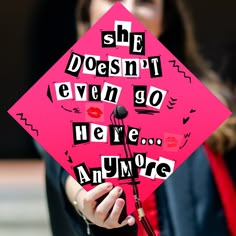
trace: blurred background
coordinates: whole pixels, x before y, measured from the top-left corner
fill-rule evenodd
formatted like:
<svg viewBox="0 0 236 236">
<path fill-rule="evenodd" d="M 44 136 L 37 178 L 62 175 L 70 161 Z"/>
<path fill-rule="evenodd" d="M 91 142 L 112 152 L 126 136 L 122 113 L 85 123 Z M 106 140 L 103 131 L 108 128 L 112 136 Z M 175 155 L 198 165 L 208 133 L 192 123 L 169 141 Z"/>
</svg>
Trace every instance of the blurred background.
<svg viewBox="0 0 236 236">
<path fill-rule="evenodd" d="M 75 42 L 74 21 L 73 11 L 75 0 L 66 1 L 26 0 L 0 1 L 0 15 L 1 35 L 0 40 L 1 50 L 0 56 L 1 90 L 0 94 L 1 98 L 0 113 L 1 124 L 0 144 L 0 235 L 7 236 L 16 235 L 42 235 L 46 236 L 50 235 L 44 183 L 44 164 L 35 149 L 31 138 L 6 112 Z M 188 2 L 194 22 L 196 35 L 199 42 L 201 51 L 217 72 L 221 74 L 224 80 L 235 80 L 234 76 L 235 70 L 236 38 L 235 16 L 236 0 L 197 0 L 189 0 Z M 41 58 L 45 58 L 43 65 Z"/>
</svg>

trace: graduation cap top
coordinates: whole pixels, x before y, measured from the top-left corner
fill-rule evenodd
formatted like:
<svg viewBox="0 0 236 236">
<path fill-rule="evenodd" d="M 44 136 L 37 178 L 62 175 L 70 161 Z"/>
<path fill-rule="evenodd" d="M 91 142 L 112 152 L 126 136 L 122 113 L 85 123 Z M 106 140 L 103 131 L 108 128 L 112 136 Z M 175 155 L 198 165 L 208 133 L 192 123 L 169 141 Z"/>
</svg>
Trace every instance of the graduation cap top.
<svg viewBox="0 0 236 236">
<path fill-rule="evenodd" d="M 36 140 L 41 144 L 55 160 L 87 190 L 104 181 L 108 181 L 123 188 L 126 196 L 127 212 L 131 213 L 134 209 L 134 199 L 133 195 L 134 187 L 139 189 L 139 199 L 144 200 L 183 163 L 200 144 L 232 113 L 172 54 L 130 13 L 118 2 L 79 40 L 58 60 L 55 64 L 9 111 L 10 115 Z"/>
</svg>

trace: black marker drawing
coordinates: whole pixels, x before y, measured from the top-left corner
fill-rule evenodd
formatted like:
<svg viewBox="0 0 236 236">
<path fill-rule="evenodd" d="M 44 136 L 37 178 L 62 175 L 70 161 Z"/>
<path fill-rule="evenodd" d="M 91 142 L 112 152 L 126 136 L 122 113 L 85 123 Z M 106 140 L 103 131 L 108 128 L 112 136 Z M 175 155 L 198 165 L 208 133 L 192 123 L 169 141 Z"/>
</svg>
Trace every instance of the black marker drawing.
<svg viewBox="0 0 236 236">
<path fill-rule="evenodd" d="M 47 96 L 52 103 L 53 103 L 53 101 L 51 93 L 50 86 L 48 84 L 47 95 Z"/>
<path fill-rule="evenodd" d="M 188 118 L 183 118 L 183 123 L 184 125 L 189 121 L 190 117 L 186 117 Z M 197 111 L 193 109 L 192 109 L 191 108 L 190 113 L 193 113 Z"/>
<path fill-rule="evenodd" d="M 34 128 L 32 124 L 27 123 L 27 118 L 25 118 L 23 113 L 17 113 L 16 115 L 20 116 L 20 120 L 24 121 L 26 126 L 30 126 L 32 131 L 36 132 L 36 133 L 38 137 L 39 133 L 38 130 Z"/>
<path fill-rule="evenodd" d="M 73 161 L 70 155 L 69 157 L 68 154 L 68 150 L 66 150 L 65 155 L 68 156 L 68 159 L 67 161 L 70 163 L 73 163 Z"/>
<path fill-rule="evenodd" d="M 73 162 L 70 156 L 68 156 L 68 162 L 73 163 Z"/>
<path fill-rule="evenodd" d="M 182 149 L 187 143 L 188 141 L 188 139 L 186 139 L 184 144 L 178 148 Z"/>
<path fill-rule="evenodd" d="M 177 99 L 170 97 L 170 100 L 172 101 L 168 101 L 169 103 L 169 105 L 167 105 L 167 108 L 171 110 L 172 109 L 173 109 L 176 104 L 176 103 L 178 99 Z"/>
<path fill-rule="evenodd" d="M 77 108 L 75 108 L 71 109 L 75 112 L 73 113 L 77 113 L 80 114 L 81 113 L 79 109 Z"/>
<path fill-rule="evenodd" d="M 179 147 L 181 149 L 186 146 L 186 145 L 188 141 L 190 136 L 191 136 L 191 132 L 190 132 L 184 135 L 185 140 L 186 139 L 183 145 Z"/>
<path fill-rule="evenodd" d="M 135 109 L 135 110 L 138 114 L 153 115 L 157 113 L 160 113 L 160 111 L 153 110 L 143 109 Z"/>
<path fill-rule="evenodd" d="M 183 118 L 183 123 L 184 125 L 189 121 L 190 117 L 186 117 L 188 118 Z"/>
<path fill-rule="evenodd" d="M 179 99 L 177 99 L 170 97 L 170 99 L 174 102 L 175 102 Z"/>
<path fill-rule="evenodd" d="M 72 110 L 68 109 L 63 106 L 61 106 L 62 109 L 68 112 L 73 112 L 74 113 L 81 114 L 81 113 L 79 109 L 80 108 L 73 108 Z"/>
<path fill-rule="evenodd" d="M 67 109 L 63 106 L 61 106 L 61 108 L 68 112 L 72 112 L 72 110 Z"/>
<path fill-rule="evenodd" d="M 173 63 L 173 67 L 176 67 L 178 72 L 183 74 L 185 78 L 189 79 L 190 84 L 191 82 L 191 77 L 186 75 L 186 73 L 185 72 L 180 70 L 180 66 L 176 64 L 176 60 L 169 60 L 170 63 Z"/>
<path fill-rule="evenodd" d="M 189 138 L 191 136 L 191 132 L 186 134 L 185 133 L 184 138 Z"/>
<path fill-rule="evenodd" d="M 197 111 L 193 109 L 192 109 L 191 108 L 190 113 L 193 113 Z"/>
</svg>

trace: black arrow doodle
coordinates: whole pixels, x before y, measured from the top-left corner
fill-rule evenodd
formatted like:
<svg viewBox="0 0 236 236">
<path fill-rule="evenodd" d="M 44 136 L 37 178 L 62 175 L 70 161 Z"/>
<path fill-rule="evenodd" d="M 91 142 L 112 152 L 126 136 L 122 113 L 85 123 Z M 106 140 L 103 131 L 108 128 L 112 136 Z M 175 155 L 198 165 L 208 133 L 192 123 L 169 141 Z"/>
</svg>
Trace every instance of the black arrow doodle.
<svg viewBox="0 0 236 236">
<path fill-rule="evenodd" d="M 176 104 L 176 103 L 178 99 L 177 99 L 170 97 L 170 100 L 172 101 L 168 101 L 169 103 L 169 105 L 167 105 L 167 108 L 171 110 L 172 109 L 173 109 Z"/>
<path fill-rule="evenodd" d="M 168 101 L 170 102 L 168 103 L 172 106 L 174 106 L 176 103 Z"/>
<path fill-rule="evenodd" d="M 197 111 L 193 109 L 192 109 L 191 108 L 190 113 L 193 113 Z"/>
<path fill-rule="evenodd" d="M 73 113 L 77 113 L 80 114 L 81 113 L 79 109 L 77 108 L 75 108 L 71 109 L 75 112 Z"/>
<path fill-rule="evenodd" d="M 170 97 L 170 99 L 174 102 L 178 100 L 179 99 L 177 99 Z"/>
<path fill-rule="evenodd" d="M 67 161 L 70 163 L 73 163 L 73 161 L 70 155 L 69 157 L 68 154 L 68 150 L 66 150 L 65 155 L 68 156 L 68 159 Z"/>
<path fill-rule="evenodd" d="M 73 163 L 73 162 L 70 156 L 68 156 L 68 161 L 69 163 Z"/>
<path fill-rule="evenodd" d="M 72 110 L 68 109 L 63 106 L 61 106 L 62 109 L 68 112 L 73 112 L 79 114 L 81 113 L 79 109 L 80 108 L 73 108 Z"/>
</svg>

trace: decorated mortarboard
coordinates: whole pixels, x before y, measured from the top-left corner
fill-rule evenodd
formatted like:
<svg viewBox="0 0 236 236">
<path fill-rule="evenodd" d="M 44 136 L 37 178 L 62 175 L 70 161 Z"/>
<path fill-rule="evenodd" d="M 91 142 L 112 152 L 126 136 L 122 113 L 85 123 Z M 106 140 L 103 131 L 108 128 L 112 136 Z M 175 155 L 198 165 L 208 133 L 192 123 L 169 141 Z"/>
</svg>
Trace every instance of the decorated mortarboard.
<svg viewBox="0 0 236 236">
<path fill-rule="evenodd" d="M 71 175 L 87 190 L 103 182 L 111 182 L 122 187 L 125 193 L 127 214 L 133 212 L 135 207 L 134 193 L 142 202 L 185 161 L 231 113 L 214 95 L 128 11 L 120 3 L 116 3 L 91 29 L 68 50 L 55 64 L 9 111 L 10 115 Z"/>
</svg>

